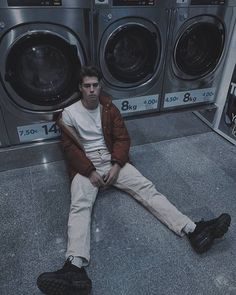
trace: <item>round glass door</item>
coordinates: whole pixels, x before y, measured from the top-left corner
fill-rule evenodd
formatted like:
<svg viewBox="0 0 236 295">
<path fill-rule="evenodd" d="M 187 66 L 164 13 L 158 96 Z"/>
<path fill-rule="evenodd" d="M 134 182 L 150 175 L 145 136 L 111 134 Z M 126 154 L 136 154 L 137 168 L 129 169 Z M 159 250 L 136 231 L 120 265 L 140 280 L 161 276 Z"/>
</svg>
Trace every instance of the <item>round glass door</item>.
<svg viewBox="0 0 236 295">
<path fill-rule="evenodd" d="M 104 63 L 109 74 L 108 75 L 112 83 L 116 84 L 116 82 L 128 85 L 138 85 L 143 83 L 149 79 L 155 71 L 159 62 L 161 52 L 159 39 L 157 34 L 152 32 L 147 28 L 138 24 L 131 24 L 129 25 L 124 25 L 120 27 L 110 35 L 105 46 Z"/>
<path fill-rule="evenodd" d="M 61 37 L 47 33 L 33 33 L 23 37 L 14 43 L 7 57 L 5 79 L 19 96 L 25 100 L 33 104 L 38 105 L 50 106 L 59 104 L 64 100 L 71 96 L 77 89 L 78 71 L 81 65 L 77 53 L 77 47 L 71 45 Z"/>
<path fill-rule="evenodd" d="M 177 41 L 175 46 L 174 57 L 176 65 L 180 72 L 193 77 L 200 76 L 204 76 L 213 71 L 217 65 L 221 57 L 223 51 L 224 45 L 224 33 L 223 26 L 211 23 L 205 22 L 201 22 L 193 25 L 186 29 Z"/>
</svg>

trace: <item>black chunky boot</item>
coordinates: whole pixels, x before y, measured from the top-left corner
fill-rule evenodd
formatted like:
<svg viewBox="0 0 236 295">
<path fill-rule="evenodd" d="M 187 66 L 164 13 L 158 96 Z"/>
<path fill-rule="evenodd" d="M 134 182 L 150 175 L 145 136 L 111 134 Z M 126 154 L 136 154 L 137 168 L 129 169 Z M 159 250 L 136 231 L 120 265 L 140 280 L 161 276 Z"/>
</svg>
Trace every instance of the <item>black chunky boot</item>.
<svg viewBox="0 0 236 295">
<path fill-rule="evenodd" d="M 188 237 L 191 244 L 193 248 L 196 252 L 200 254 L 205 252 L 209 250 L 211 247 L 213 243 L 216 238 L 221 238 L 228 230 L 229 225 L 230 227 L 231 218 L 229 214 L 225 213 L 223 213 L 217 218 L 207 221 L 201 220 L 203 221 L 197 222 L 196 223 L 196 227 L 194 231 L 194 232 L 188 234 Z"/>
<path fill-rule="evenodd" d="M 70 256 L 66 261 L 64 265 L 60 270 L 53 272 L 49 272 L 43 273 L 38 277 L 37 282 L 38 287 L 44 294 L 49 295 L 89 295 L 92 287 L 92 283 L 87 274 L 84 268 L 79 268 L 71 263 L 73 257 Z"/>
</svg>

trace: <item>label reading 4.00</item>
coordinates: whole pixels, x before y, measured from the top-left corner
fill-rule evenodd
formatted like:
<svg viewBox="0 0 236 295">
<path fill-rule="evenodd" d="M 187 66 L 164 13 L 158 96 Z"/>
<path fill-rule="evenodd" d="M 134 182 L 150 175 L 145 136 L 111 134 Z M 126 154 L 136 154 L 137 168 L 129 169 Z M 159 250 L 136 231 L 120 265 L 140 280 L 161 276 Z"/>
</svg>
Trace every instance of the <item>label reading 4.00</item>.
<svg viewBox="0 0 236 295">
<path fill-rule="evenodd" d="M 56 124 L 55 122 L 46 122 L 42 123 L 34 124 L 22 126 L 18 126 L 17 129 L 20 142 L 28 142 L 38 140 L 49 139 L 56 138 L 60 136 L 60 130 Z"/>
</svg>

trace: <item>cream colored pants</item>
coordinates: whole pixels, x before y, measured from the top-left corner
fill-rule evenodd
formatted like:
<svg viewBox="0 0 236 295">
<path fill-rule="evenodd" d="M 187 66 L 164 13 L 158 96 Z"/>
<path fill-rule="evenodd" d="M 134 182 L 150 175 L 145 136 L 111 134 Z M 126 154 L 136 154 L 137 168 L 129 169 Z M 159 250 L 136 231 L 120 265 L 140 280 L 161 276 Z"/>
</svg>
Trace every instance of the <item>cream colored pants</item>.
<svg viewBox="0 0 236 295">
<path fill-rule="evenodd" d="M 135 167 L 128 163 L 120 170 L 118 178 L 114 186 L 128 193 L 132 196 L 150 211 L 150 212 L 170 229 L 180 236 L 183 235 L 182 229 L 188 224 L 193 222 L 186 216 L 177 210 L 167 199 L 167 198 L 156 190 L 154 184 L 143 176 Z M 74 178 L 71 185 L 71 204 L 68 223 L 68 244 L 66 258 L 70 255 L 83 257 L 86 261 L 88 263 L 90 259 L 90 238 L 91 216 L 92 209 L 98 192 L 98 188 L 93 186 L 88 178 L 78 174 Z M 106 150 L 101 150 L 88 153 L 87 155 L 94 164 L 97 171 L 101 176 L 109 171 L 111 167 L 110 159 L 111 159 L 109 152 Z"/>
</svg>

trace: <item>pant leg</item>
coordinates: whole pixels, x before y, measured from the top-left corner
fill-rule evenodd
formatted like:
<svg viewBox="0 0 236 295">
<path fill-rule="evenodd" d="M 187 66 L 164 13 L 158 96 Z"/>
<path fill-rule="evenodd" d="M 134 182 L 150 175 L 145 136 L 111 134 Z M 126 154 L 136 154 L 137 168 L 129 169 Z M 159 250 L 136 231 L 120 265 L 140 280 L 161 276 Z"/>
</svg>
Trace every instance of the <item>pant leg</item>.
<svg viewBox="0 0 236 295">
<path fill-rule="evenodd" d="M 98 188 L 93 186 L 88 178 L 81 175 L 77 174 L 74 178 L 71 185 L 71 203 L 68 224 L 68 240 L 66 256 L 67 257 L 71 255 L 75 256 L 79 256 L 85 259 L 88 264 L 90 257 L 90 238 L 91 218 L 91 214 L 94 203 L 98 192 Z"/>
<path fill-rule="evenodd" d="M 180 236 L 184 235 L 183 234 L 182 229 L 188 224 L 194 222 L 183 214 L 172 204 L 168 200 L 164 195 L 157 191 L 153 183 L 144 177 L 135 167 L 128 163 L 120 170 L 120 172 L 117 181 L 114 186 L 120 189 L 125 191 L 130 194 L 138 201 L 143 205 L 156 217 L 170 229 Z"/>
<path fill-rule="evenodd" d="M 68 242 L 67 247 L 66 258 L 71 255 L 76 256 L 80 256 L 86 260 L 85 265 L 89 263 L 90 257 L 90 240 L 91 218 L 92 209 L 98 192 L 98 188 L 93 186 L 88 178 L 81 175 L 77 174 L 74 178 L 71 185 L 71 203 L 69 215 L 68 226 Z M 106 150 L 97 151 L 91 152 L 87 154 L 88 158 L 92 161 L 95 166 L 97 170 L 96 170 L 101 176 L 110 169 L 111 165 L 110 160 L 110 153 Z"/>
</svg>

